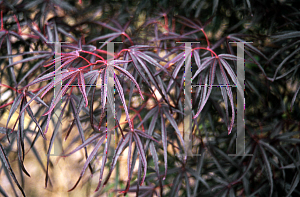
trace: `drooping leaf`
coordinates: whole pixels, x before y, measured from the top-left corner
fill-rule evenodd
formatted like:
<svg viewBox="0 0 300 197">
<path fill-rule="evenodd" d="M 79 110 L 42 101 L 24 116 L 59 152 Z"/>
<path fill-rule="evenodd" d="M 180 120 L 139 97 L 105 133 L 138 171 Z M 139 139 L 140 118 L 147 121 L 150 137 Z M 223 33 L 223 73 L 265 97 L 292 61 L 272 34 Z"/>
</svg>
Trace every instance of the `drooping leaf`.
<svg viewBox="0 0 300 197">
<path fill-rule="evenodd" d="M 4 153 L 4 149 L 1 143 L 0 144 L 0 157 L 3 163 L 10 175 L 13 179 L 16 184 L 22 193 L 23 196 L 26 196 L 22 188 L 17 180 L 15 175 L 13 171 L 12 170 L 10 163 L 7 157 L 5 151 Z"/>
<path fill-rule="evenodd" d="M 273 192 L 273 186 L 274 188 L 273 181 L 273 175 L 270 164 L 267 157 L 265 150 L 263 149 L 261 145 L 259 145 L 259 147 L 261 151 L 263 157 L 264 163 L 266 167 L 266 171 L 268 178 L 270 187 L 270 191 L 269 196 L 271 197 Z"/>
</svg>

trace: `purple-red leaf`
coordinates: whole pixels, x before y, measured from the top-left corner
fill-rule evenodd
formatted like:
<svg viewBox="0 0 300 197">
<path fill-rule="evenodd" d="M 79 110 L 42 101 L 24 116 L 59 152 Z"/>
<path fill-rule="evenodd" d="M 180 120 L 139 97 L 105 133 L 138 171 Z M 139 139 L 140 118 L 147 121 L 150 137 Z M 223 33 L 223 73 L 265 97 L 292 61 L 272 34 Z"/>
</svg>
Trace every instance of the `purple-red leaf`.
<svg viewBox="0 0 300 197">
<path fill-rule="evenodd" d="M 13 179 L 16 184 L 22 193 L 24 197 L 25 196 L 26 196 L 22 188 L 17 180 L 15 175 L 13 171 L 12 170 L 11 166 L 7 157 L 4 151 L 4 149 L 1 143 L 0 144 L 0 157 L 3 163 L 10 175 Z"/>
<path fill-rule="evenodd" d="M 162 112 L 161 115 L 161 131 L 162 141 L 164 154 L 165 170 L 165 174 L 163 179 L 165 179 L 167 174 L 167 165 L 168 167 L 167 162 L 167 132 L 165 127 L 165 123 Z"/>
<path fill-rule="evenodd" d="M 82 177 L 85 171 L 89 164 L 96 154 L 98 150 L 103 143 L 106 138 L 104 135 L 97 143 L 94 148 L 93 150 L 87 159 L 82 170 L 80 174 L 80 176 L 78 180 L 74 186 L 69 190 L 67 191 L 71 191 L 75 189 Z"/>
<path fill-rule="evenodd" d="M 117 76 L 114 77 L 115 79 L 116 84 L 115 85 L 119 94 L 121 100 L 124 108 L 125 112 L 128 122 L 129 126 L 132 132 L 134 129 L 132 123 L 130 119 L 128 110 L 127 108 L 125 99 L 123 89 L 117 77 Z"/>
</svg>

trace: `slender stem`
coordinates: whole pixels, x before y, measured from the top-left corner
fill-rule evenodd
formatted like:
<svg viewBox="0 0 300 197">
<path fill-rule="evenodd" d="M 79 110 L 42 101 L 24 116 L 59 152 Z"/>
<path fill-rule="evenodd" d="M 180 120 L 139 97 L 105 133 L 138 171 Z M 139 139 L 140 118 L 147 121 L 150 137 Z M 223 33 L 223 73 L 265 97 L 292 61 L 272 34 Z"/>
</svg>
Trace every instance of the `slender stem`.
<svg viewBox="0 0 300 197">
<path fill-rule="evenodd" d="M 9 105 L 13 104 L 14 101 L 12 101 L 8 103 L 1 106 L 0 105 L 0 109 L 1 109 Z"/>
<path fill-rule="evenodd" d="M 14 18 L 17 24 L 18 28 L 18 33 L 21 35 L 22 34 L 20 25 L 18 20 L 15 14 L 14 17 Z"/>
<path fill-rule="evenodd" d="M 192 48 L 192 52 L 194 50 L 201 49 L 209 51 L 214 54 L 215 57 L 218 58 L 218 56 L 212 49 L 203 47 L 197 47 L 193 49 Z"/>
<path fill-rule="evenodd" d="M 3 11 L 1 9 L 1 30 L 3 30 Z"/>
</svg>

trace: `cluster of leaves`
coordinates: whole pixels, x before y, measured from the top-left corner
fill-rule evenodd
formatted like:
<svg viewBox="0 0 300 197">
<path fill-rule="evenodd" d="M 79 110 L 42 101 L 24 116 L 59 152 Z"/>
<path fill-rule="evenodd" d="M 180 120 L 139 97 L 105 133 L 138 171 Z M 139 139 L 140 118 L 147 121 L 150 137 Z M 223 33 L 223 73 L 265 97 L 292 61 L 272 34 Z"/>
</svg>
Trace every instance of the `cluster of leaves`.
<svg viewBox="0 0 300 197">
<path fill-rule="evenodd" d="M 14 184 L 25 194 L 12 169 L 8 157 L 16 143 L 20 174 L 30 176 L 24 165 L 25 151 L 24 141 L 27 140 L 45 172 L 45 186 L 49 182 L 50 153 L 59 132 L 67 139 L 71 136 L 75 136 L 69 146 L 81 142 L 73 151 L 67 146 L 62 156 L 67 157 L 84 148 L 86 160 L 78 180 L 70 191 L 78 185 L 88 167 L 92 173 L 99 170 L 100 176 L 96 191 L 101 191 L 109 184 L 121 185 L 119 181 L 110 184 L 110 178 L 118 163 L 119 156 L 128 147 L 127 163 L 128 179 L 121 193 L 135 192 L 137 196 L 175 196 L 179 194 L 183 196 L 299 196 L 300 161 L 299 136 L 300 103 L 297 97 L 300 88 L 299 55 L 299 6 L 293 1 L 275 1 L 270 5 L 264 2 L 246 0 L 239 3 L 232 1 L 188 1 L 126 1 L 74 2 L 51 0 L 1 2 L 0 56 L 1 72 L 0 80 L 1 94 L 13 95 L 0 101 L 1 117 L 9 110 L 5 126 L 1 127 L 0 153 L 2 164 L 0 171 L 4 170 L 17 196 Z M 192 67 L 194 88 L 192 101 L 193 111 L 193 139 L 200 143 L 193 146 L 194 153 L 202 156 L 186 156 L 183 131 L 180 127 L 184 121 L 184 87 L 185 83 L 184 66 L 186 56 L 183 43 L 176 42 L 192 42 Z M 245 91 L 246 110 L 246 152 L 253 157 L 230 157 L 228 153 L 234 153 L 236 135 L 235 112 L 235 95 Z M 113 68 L 115 87 L 115 126 L 114 138 L 106 128 L 106 105 L 112 101 L 105 86 Z M 236 79 L 236 49 L 231 42 L 240 42 L 253 41 L 245 45 L 245 90 Z M 41 135 L 48 144 L 46 168 L 42 162 L 34 145 Z M 61 106 L 59 120 L 70 121 L 70 126 L 61 131 L 55 117 L 57 106 Z M 107 42 L 117 41 L 114 54 L 107 53 Z M 55 42 L 61 42 L 61 59 L 55 58 Z M 12 127 L 8 128 L 9 122 L 18 110 L 18 115 Z M 100 169 L 93 169 L 94 163 L 99 163 L 98 156 L 102 156 Z M 230 86 L 215 87 L 206 85 L 235 84 L 237 88 Z M 25 127 L 24 116 L 30 117 L 31 122 Z M 53 91 L 58 84 L 62 87 L 55 95 Z M 0 185 L 0 194 L 8 196 L 6 192 Z M 59 59 L 62 64 L 56 69 L 55 64 Z M 50 140 L 45 138 L 48 130 L 51 134 Z M 138 104 L 133 101 L 140 98 L 144 101 Z M 123 114 L 127 117 L 125 122 L 120 122 Z M 49 127 L 51 120 L 54 125 L 53 130 Z M 35 138 L 31 140 L 29 136 L 34 134 Z M 87 147 L 93 147 L 89 154 Z M 117 148 L 112 144 L 117 140 Z M 133 170 L 138 164 L 138 172 Z M 293 84 L 299 86 L 293 90 Z M 265 23 L 271 18 L 272 23 Z M 37 125 L 33 130 L 31 124 Z"/>
</svg>

